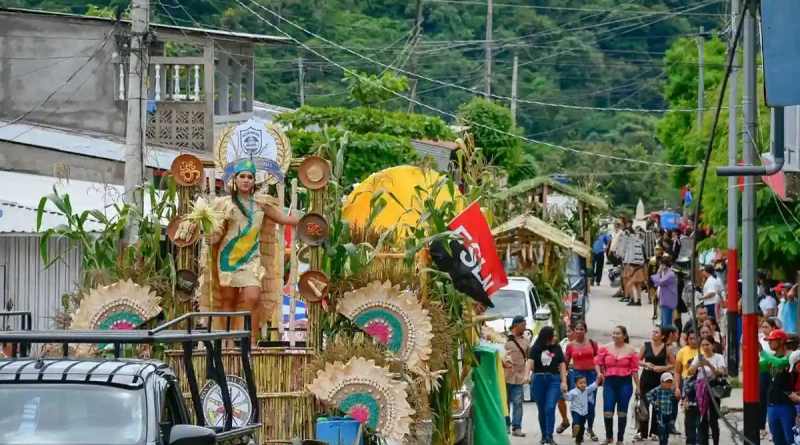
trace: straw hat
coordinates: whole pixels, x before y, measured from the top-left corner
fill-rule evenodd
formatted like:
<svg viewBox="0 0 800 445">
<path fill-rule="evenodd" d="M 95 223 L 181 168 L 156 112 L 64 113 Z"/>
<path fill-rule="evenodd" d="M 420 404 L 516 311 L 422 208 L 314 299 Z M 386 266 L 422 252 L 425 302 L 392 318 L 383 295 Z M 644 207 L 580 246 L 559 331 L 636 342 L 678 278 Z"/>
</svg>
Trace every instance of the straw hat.
<svg viewBox="0 0 800 445">
<path fill-rule="evenodd" d="M 317 190 L 325 187 L 328 183 L 330 176 L 330 166 L 324 158 L 317 156 L 309 156 L 302 161 L 298 168 L 299 179 L 306 188 L 310 190 Z"/>
</svg>

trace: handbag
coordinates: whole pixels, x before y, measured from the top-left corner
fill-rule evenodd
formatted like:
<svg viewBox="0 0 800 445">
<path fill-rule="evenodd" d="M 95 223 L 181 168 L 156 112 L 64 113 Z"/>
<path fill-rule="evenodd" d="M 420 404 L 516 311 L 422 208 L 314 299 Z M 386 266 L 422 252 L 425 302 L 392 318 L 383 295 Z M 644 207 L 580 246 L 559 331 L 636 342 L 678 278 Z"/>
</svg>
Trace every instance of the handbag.
<svg viewBox="0 0 800 445">
<path fill-rule="evenodd" d="M 638 396 L 636 396 L 635 417 L 637 421 L 641 423 L 645 423 L 649 422 L 650 414 L 648 408 L 642 399 Z"/>
<path fill-rule="evenodd" d="M 718 399 L 724 399 L 730 397 L 732 393 L 732 386 L 728 377 L 722 377 L 720 378 L 714 379 L 709 382 L 709 385 L 712 396 Z"/>
</svg>

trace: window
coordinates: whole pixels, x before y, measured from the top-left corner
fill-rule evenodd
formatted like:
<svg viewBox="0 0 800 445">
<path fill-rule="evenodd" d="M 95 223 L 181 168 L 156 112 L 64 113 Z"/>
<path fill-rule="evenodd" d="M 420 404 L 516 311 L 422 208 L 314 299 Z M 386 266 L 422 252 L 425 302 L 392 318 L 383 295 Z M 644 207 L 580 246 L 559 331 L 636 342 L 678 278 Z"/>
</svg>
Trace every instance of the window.
<svg viewBox="0 0 800 445">
<path fill-rule="evenodd" d="M 528 316 L 526 300 L 526 293 L 519 290 L 501 289 L 492 295 L 491 300 L 495 308 L 490 308 L 486 311 L 486 315 L 501 315 L 505 318 L 512 318 L 517 315 Z"/>
<path fill-rule="evenodd" d="M 144 441 L 146 416 L 143 389 L 130 390 L 106 386 L 51 383 L 36 384 L 0 384 L 3 402 L 0 406 L 0 445 L 38 445 L 52 443 L 66 443 L 78 445 L 133 445 Z"/>
</svg>

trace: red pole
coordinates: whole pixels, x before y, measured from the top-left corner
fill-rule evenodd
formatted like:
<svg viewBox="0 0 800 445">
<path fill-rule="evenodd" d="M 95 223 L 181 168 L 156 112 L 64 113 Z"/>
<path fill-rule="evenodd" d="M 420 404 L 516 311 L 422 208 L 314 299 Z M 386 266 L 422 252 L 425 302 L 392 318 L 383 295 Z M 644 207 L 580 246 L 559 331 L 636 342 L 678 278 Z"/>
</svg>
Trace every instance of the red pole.
<svg viewBox="0 0 800 445">
<path fill-rule="evenodd" d="M 760 405 L 759 394 L 759 370 L 758 363 L 759 359 L 758 334 L 758 316 L 754 313 L 745 313 L 743 316 L 742 354 L 743 374 L 743 413 L 745 419 L 755 419 L 762 415 L 762 411 L 767 407 L 762 408 Z M 757 444 L 758 438 L 755 439 Z"/>
<path fill-rule="evenodd" d="M 728 343 L 727 341 L 728 374 L 733 377 L 738 377 L 739 367 L 739 335 L 737 327 L 738 325 L 739 310 L 738 306 L 739 302 L 738 281 L 738 252 L 736 248 L 728 249 L 727 256 L 727 319 Z"/>
</svg>

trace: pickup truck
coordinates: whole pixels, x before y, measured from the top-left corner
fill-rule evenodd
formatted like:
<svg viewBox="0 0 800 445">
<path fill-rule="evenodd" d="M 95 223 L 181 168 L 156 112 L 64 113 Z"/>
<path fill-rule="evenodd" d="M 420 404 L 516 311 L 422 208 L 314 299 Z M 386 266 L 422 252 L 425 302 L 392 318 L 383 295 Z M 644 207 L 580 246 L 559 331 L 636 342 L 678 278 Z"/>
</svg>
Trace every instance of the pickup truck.
<svg viewBox="0 0 800 445">
<path fill-rule="evenodd" d="M 3 401 L 0 405 L 0 445 L 47 445 L 51 444 L 90 445 L 247 445 L 253 443 L 259 428 L 255 386 L 249 357 L 250 313 L 240 312 L 187 314 L 151 330 L 115 331 L 31 331 L 30 313 L 0 312 L 0 317 L 21 316 L 26 330 L 0 331 L 0 343 L 11 344 L 11 358 L 0 359 L 0 391 Z M 186 408 L 176 374 L 159 360 L 121 358 L 123 345 L 149 345 L 180 342 L 184 350 L 184 362 L 192 398 L 192 409 Z M 208 371 L 219 395 L 218 406 L 211 410 L 219 414 L 219 421 L 209 425 L 203 406 L 210 407 L 208 399 L 202 400 L 191 358 L 192 349 L 199 341 L 205 345 Z M 27 353 L 33 343 L 46 344 L 61 344 L 65 353 L 74 344 L 105 344 L 114 353 L 110 358 L 27 357 Z M 240 340 L 244 388 L 235 396 L 240 400 L 232 400 L 221 356 L 222 340 Z M 245 330 L 192 330 L 197 318 L 206 318 L 210 327 L 213 317 L 229 317 L 245 317 Z M 245 422 L 233 418 L 242 414 L 241 399 L 249 399 Z M 185 321 L 186 328 L 175 330 Z"/>
</svg>

